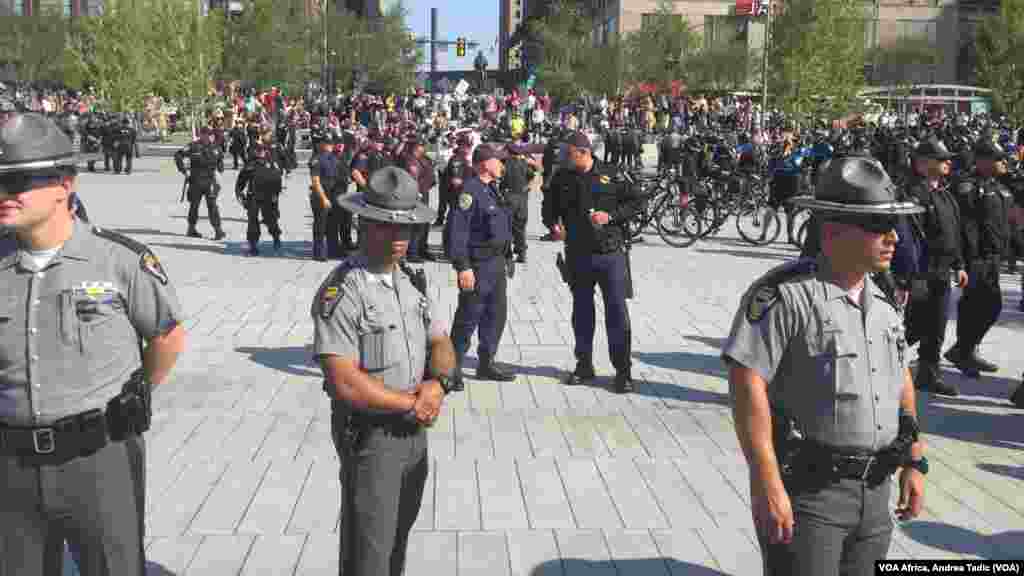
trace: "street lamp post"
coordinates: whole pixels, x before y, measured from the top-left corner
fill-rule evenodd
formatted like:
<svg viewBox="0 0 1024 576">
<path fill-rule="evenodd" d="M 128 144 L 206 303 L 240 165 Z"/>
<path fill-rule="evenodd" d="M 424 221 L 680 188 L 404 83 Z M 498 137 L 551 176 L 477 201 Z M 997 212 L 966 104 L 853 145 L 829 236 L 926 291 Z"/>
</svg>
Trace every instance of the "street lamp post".
<svg viewBox="0 0 1024 576">
<path fill-rule="evenodd" d="M 327 12 L 328 0 L 321 0 L 322 43 L 322 62 L 321 89 L 326 97 L 328 68 L 328 41 Z"/>
</svg>

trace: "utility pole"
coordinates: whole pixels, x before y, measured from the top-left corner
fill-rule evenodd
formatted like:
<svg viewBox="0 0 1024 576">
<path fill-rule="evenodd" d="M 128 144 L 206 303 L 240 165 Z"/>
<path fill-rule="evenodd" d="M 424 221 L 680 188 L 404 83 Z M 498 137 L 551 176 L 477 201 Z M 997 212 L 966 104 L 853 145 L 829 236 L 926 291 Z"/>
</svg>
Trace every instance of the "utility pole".
<svg viewBox="0 0 1024 576">
<path fill-rule="evenodd" d="M 761 72 L 762 90 L 761 119 L 761 129 L 763 133 L 767 129 L 768 94 L 768 61 L 769 39 L 771 32 L 773 7 L 770 0 L 761 0 L 763 6 L 767 6 L 766 12 L 767 12 L 763 36 L 762 55 L 762 68 Z"/>
<path fill-rule="evenodd" d="M 321 0 L 322 43 L 322 63 L 321 86 L 321 90 L 325 97 L 327 96 L 328 68 L 328 39 L 327 14 L 328 0 Z"/>
<path fill-rule="evenodd" d="M 437 55 L 438 50 L 443 48 L 447 51 L 448 47 L 458 44 L 473 49 L 479 47 L 477 42 L 467 41 L 460 37 L 457 41 L 442 40 L 438 38 L 439 18 L 439 12 L 437 8 L 431 8 L 431 29 L 429 38 L 420 38 L 416 39 L 416 44 L 420 46 L 426 45 L 429 46 L 430 60 L 430 72 L 431 94 L 437 93 L 438 60 Z"/>
</svg>

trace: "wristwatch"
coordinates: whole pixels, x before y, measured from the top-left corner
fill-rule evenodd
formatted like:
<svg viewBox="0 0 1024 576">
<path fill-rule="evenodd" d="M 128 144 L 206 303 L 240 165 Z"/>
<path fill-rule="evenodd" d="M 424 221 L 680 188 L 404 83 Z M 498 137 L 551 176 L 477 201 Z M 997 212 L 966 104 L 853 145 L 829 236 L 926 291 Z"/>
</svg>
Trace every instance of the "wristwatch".
<svg viewBox="0 0 1024 576">
<path fill-rule="evenodd" d="M 450 392 L 451 388 L 451 384 L 449 376 L 445 375 L 439 375 L 434 378 L 440 383 L 443 390 L 446 395 Z"/>
<path fill-rule="evenodd" d="M 922 456 L 920 459 L 914 460 L 912 459 L 907 461 L 905 465 L 907 467 L 919 471 L 922 475 L 926 475 L 929 469 L 928 460 L 926 457 Z"/>
</svg>

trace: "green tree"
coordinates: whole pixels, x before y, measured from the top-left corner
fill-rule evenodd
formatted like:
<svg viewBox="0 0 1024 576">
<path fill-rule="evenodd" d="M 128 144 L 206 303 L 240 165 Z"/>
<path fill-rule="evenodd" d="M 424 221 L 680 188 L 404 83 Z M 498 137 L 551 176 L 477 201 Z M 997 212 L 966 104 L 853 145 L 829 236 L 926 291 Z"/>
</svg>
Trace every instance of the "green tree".
<svg viewBox="0 0 1024 576">
<path fill-rule="evenodd" d="M 556 100 L 564 101 L 577 97 L 580 91 L 579 71 L 584 69 L 589 56 L 588 50 L 591 46 L 591 40 L 587 8 L 583 3 L 573 0 L 556 0 L 548 7 L 546 17 L 532 20 L 527 25 L 530 35 L 539 47 L 540 57 L 535 73 L 537 77 L 537 84 L 540 88 L 549 92 Z"/>
<path fill-rule="evenodd" d="M 205 17 L 200 15 L 198 3 L 158 0 L 148 0 L 145 4 L 146 32 L 143 41 L 150 66 L 161 72 L 153 78 L 153 91 L 174 101 L 188 105 L 183 107 L 190 112 L 196 112 L 207 92 L 209 81 L 218 76 L 223 60 L 224 36 L 224 14 L 219 11 L 212 11 Z"/>
<path fill-rule="evenodd" d="M 581 86 L 593 95 L 602 94 L 613 96 L 621 92 L 623 88 L 623 78 L 626 61 L 626 51 L 623 43 L 612 40 L 606 44 L 591 49 L 589 58 L 583 60 L 581 68 L 577 71 L 577 77 Z"/>
<path fill-rule="evenodd" d="M 706 47 L 686 61 L 688 76 L 688 87 L 699 90 L 719 91 L 740 89 L 749 87 L 752 76 L 760 64 L 759 55 L 750 51 L 745 42 Z"/>
<path fill-rule="evenodd" d="M 688 80 L 688 61 L 692 55 L 696 53 L 701 41 L 700 34 L 692 27 L 683 16 L 674 12 L 672 0 L 659 0 L 657 10 L 644 21 L 640 29 L 629 34 L 625 40 L 626 50 L 626 76 L 632 82 L 653 84 L 662 89 L 667 89 L 674 80 Z"/>
<path fill-rule="evenodd" d="M 68 30 L 67 21 L 52 7 L 32 16 L 0 16 L 0 62 L 9 62 L 14 64 L 18 79 L 23 81 L 54 80 L 61 79 L 60 63 Z"/>
<path fill-rule="evenodd" d="M 862 0 L 787 0 L 780 14 L 775 17 L 769 54 L 769 91 L 775 97 L 779 107 L 798 118 L 822 115 L 837 117 L 856 109 L 858 92 L 864 87 L 863 68 L 865 60 L 865 9 Z"/>
<path fill-rule="evenodd" d="M 62 76 L 68 85 L 79 88 L 92 87 L 99 99 L 115 112 L 141 110 L 143 97 L 150 92 L 153 80 L 161 72 L 153 67 L 146 46 L 140 39 L 146 38 L 146 19 L 133 7 L 114 3 L 106 7 L 103 15 L 76 19 L 72 24 L 62 61 Z"/>
<path fill-rule="evenodd" d="M 1002 2 L 999 13 L 985 17 L 978 29 L 975 39 L 978 62 L 977 72 L 980 84 L 992 90 L 994 105 L 1018 124 L 1024 120 L 1024 64 L 1019 63 L 1021 52 L 1024 48 L 1024 3 L 1017 1 L 1012 2 Z"/>
<path fill-rule="evenodd" d="M 298 91 L 312 73 L 306 58 L 312 32 L 301 3 L 294 0 L 248 0 L 241 15 L 228 19 L 225 24 L 224 39 L 228 47 L 224 55 L 224 74 L 227 78 L 253 82 L 260 88 L 278 85 L 287 90 Z"/>
</svg>

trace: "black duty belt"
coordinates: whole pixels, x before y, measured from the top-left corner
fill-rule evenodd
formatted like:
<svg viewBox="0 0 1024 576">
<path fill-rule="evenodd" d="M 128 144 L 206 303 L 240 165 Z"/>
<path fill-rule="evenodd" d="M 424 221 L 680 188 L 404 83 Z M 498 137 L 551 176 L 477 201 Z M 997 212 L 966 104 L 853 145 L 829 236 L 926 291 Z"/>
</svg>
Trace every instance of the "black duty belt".
<svg viewBox="0 0 1024 576">
<path fill-rule="evenodd" d="M 795 463 L 794 467 L 812 473 L 830 475 L 834 477 L 858 480 L 877 483 L 889 477 L 897 468 L 896 462 L 890 451 L 884 450 L 877 452 L 866 450 L 845 450 L 818 445 L 814 445 L 807 448 L 798 458 L 803 463 Z"/>
<path fill-rule="evenodd" d="M 406 416 L 402 414 L 373 414 L 356 412 L 352 414 L 350 420 L 351 426 L 355 428 L 372 429 L 382 429 L 396 436 L 407 436 L 415 434 L 421 430 L 419 423 L 414 420 L 408 420 Z"/>
<path fill-rule="evenodd" d="M 500 246 L 487 245 L 479 246 L 471 246 L 469 250 L 470 252 L 471 260 L 478 262 L 488 260 L 505 255 L 505 248 L 504 244 Z"/>
</svg>

